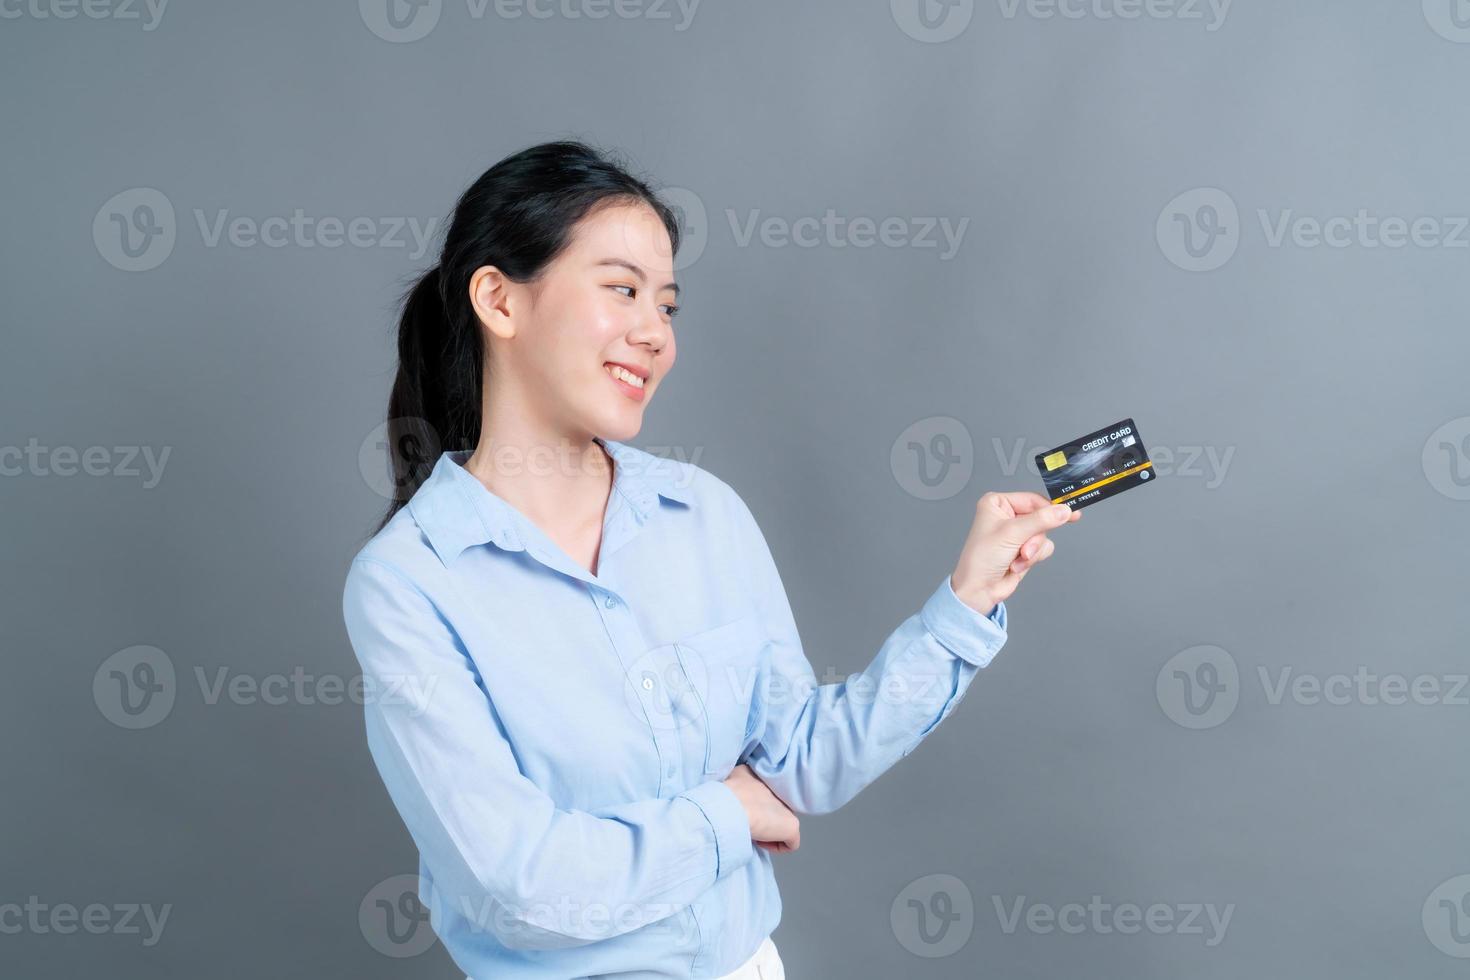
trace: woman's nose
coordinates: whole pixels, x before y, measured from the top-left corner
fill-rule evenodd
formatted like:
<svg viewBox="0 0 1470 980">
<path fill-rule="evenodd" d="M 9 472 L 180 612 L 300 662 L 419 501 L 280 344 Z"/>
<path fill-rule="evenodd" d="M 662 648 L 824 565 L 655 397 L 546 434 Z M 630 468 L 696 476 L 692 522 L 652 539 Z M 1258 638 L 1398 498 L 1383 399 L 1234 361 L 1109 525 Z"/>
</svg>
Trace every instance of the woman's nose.
<svg viewBox="0 0 1470 980">
<path fill-rule="evenodd" d="M 643 318 L 636 329 L 631 334 L 630 341 L 636 344 L 644 344 L 656 353 L 663 350 L 667 344 L 671 333 L 671 327 L 665 323 L 661 315 L 655 309 L 650 315 Z"/>
</svg>

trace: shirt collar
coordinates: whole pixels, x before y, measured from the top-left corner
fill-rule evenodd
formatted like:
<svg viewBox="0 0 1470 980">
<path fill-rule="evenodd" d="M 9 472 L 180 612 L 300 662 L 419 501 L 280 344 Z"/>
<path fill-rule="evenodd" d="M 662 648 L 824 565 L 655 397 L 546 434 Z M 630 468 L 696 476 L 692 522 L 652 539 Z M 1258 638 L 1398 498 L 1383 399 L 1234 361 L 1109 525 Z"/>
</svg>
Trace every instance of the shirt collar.
<svg viewBox="0 0 1470 980">
<path fill-rule="evenodd" d="M 406 505 L 441 560 L 447 565 L 465 549 L 489 542 L 506 551 L 526 550 L 526 536 L 540 533 L 520 511 L 492 492 L 463 467 L 474 450 L 444 451 L 426 480 Z M 619 496 L 628 504 L 639 526 L 646 522 L 662 496 L 689 506 L 693 500 L 685 475 L 686 465 L 617 441 L 595 437 L 614 460 L 613 491 L 608 503 L 611 509 Z"/>
</svg>

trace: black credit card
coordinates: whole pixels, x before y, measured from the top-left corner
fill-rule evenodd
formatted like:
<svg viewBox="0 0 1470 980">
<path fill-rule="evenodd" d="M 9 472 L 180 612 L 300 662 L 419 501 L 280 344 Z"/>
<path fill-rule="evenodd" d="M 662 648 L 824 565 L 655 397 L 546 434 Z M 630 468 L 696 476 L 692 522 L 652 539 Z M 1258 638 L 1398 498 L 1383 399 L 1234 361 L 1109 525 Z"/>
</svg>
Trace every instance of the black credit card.
<svg viewBox="0 0 1470 980">
<path fill-rule="evenodd" d="M 1156 473 L 1131 417 L 1037 455 L 1036 463 L 1052 503 L 1064 503 L 1076 510 L 1155 479 Z"/>
</svg>

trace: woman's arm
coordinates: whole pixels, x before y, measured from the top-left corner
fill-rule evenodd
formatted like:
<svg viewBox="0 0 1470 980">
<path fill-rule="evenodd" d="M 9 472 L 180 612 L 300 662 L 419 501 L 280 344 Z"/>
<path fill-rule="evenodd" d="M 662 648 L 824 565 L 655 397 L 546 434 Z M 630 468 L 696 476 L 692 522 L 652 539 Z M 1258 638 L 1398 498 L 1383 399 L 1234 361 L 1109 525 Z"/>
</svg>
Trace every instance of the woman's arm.
<svg viewBox="0 0 1470 980">
<path fill-rule="evenodd" d="M 734 792 L 721 782 L 706 782 L 674 798 L 637 801 L 591 813 L 560 808 L 520 772 L 465 650 L 427 597 L 396 570 L 376 560 L 358 558 L 349 572 L 343 602 L 348 633 L 370 690 L 398 692 L 398 696 L 364 698 L 368 742 L 377 767 L 435 882 L 430 903 L 447 903 L 512 949 L 545 949 L 587 944 L 627 932 L 672 914 L 749 860 L 753 853 L 748 816 Z"/>
<path fill-rule="evenodd" d="M 732 492 L 744 555 L 762 623 L 771 642 L 764 653 L 752 698 L 756 736 L 742 760 L 797 814 L 821 814 L 839 808 L 915 747 L 959 704 L 978 672 L 989 663 L 1005 642 L 1007 617 L 1003 602 L 1030 566 L 1051 553 L 1043 529 L 1068 522 L 1034 507 L 1029 520 L 1013 511 L 1003 521 L 983 512 L 997 502 L 986 496 L 970 540 L 961 557 L 961 570 L 997 565 L 996 575 L 964 575 L 965 595 L 981 595 L 984 612 L 960 598 L 948 574 L 919 609 L 890 634 L 866 669 L 840 682 L 819 685 L 803 648 L 782 581 L 764 537 L 746 505 Z M 1028 554 L 1028 559 L 994 559 L 990 551 Z"/>
</svg>

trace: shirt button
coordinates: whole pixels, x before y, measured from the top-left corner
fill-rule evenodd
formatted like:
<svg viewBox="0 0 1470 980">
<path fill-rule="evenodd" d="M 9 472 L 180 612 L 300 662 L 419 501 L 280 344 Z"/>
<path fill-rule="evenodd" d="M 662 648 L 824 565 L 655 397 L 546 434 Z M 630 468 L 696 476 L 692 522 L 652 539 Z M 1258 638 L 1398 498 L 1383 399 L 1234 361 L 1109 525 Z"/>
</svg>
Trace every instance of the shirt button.
<svg viewBox="0 0 1470 980">
<path fill-rule="evenodd" d="M 618 600 L 612 595 L 610 594 L 606 596 L 604 604 L 606 608 L 610 609 L 616 607 Z"/>
<path fill-rule="evenodd" d="M 645 690 L 652 690 L 654 686 L 654 682 L 651 678 L 645 677 L 642 682 L 642 685 Z"/>
</svg>

